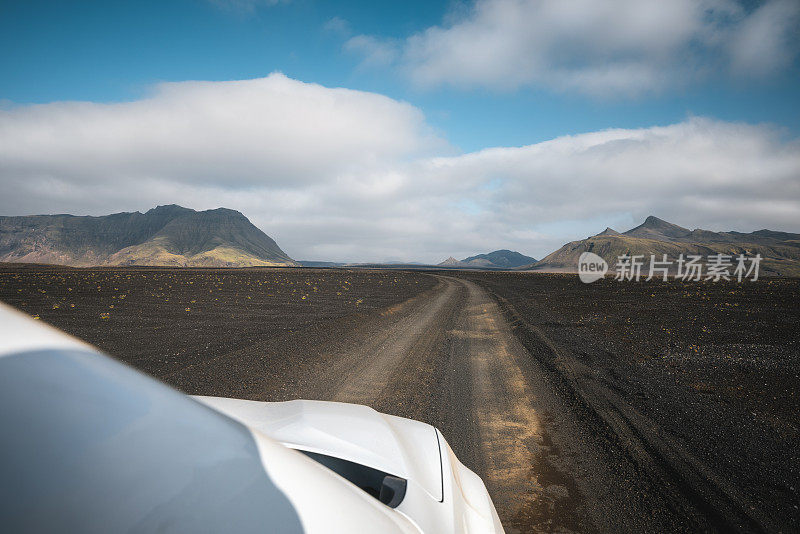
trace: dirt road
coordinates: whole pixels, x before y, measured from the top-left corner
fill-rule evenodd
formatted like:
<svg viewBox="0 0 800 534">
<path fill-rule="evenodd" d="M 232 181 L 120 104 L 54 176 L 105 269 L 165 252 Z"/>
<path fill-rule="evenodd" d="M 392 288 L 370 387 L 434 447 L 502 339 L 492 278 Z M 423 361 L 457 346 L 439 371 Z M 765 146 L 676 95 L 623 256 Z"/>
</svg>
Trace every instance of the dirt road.
<svg viewBox="0 0 800 534">
<path fill-rule="evenodd" d="M 573 390 L 542 363 L 548 359 L 565 357 L 545 335 L 538 342 L 544 354 L 532 354 L 515 336 L 497 302 L 484 289 L 469 280 L 439 275 L 437 287 L 362 324 L 355 335 L 329 343 L 297 381 L 297 389 L 283 398 L 306 398 L 361 403 L 387 413 L 423 420 L 440 428 L 461 460 L 485 480 L 508 532 L 759 531 L 761 526 L 746 511 L 728 509 L 737 506 L 713 480 L 687 480 L 674 470 L 686 470 L 684 457 L 665 457 L 663 450 L 679 455 L 655 435 L 639 436 L 640 427 L 627 420 L 615 422 L 625 412 L 610 408 L 606 390 L 583 392 L 588 396 L 576 399 Z"/>
<path fill-rule="evenodd" d="M 582 500 L 575 480 L 558 466 L 564 460 L 547 429 L 562 408 L 547 391 L 551 389 L 537 373 L 534 361 L 512 333 L 494 300 L 475 283 L 455 278 L 441 277 L 435 289 L 394 309 L 360 329 L 358 338 L 332 344 L 318 359 L 319 363 L 309 368 L 292 397 L 360 403 L 369 405 L 380 411 L 427 421 L 440 428 L 461 460 L 484 478 L 508 531 L 591 531 L 599 527 L 589 521 L 584 509 L 577 510 Z M 559 420 L 560 424 L 568 434 L 569 424 Z"/>
</svg>

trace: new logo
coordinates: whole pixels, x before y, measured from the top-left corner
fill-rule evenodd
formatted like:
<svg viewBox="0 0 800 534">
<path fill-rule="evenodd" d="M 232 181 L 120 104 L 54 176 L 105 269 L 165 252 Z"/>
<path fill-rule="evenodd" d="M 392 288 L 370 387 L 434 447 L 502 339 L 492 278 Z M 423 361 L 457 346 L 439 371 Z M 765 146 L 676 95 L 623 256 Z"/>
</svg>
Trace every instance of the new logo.
<svg viewBox="0 0 800 534">
<path fill-rule="evenodd" d="M 591 283 L 603 277 L 608 272 L 608 264 L 603 258 L 591 252 L 585 252 L 580 255 L 578 262 L 578 272 L 580 280 L 585 283 Z"/>
</svg>

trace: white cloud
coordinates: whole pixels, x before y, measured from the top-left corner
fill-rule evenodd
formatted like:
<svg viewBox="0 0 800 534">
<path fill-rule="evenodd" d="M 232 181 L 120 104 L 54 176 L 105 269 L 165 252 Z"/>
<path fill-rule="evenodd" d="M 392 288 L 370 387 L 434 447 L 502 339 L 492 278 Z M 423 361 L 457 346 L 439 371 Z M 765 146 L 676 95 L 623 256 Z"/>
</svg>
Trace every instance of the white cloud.
<svg viewBox="0 0 800 534">
<path fill-rule="evenodd" d="M 250 186 L 268 182 L 277 187 L 331 180 L 345 173 L 358 173 L 381 165 L 385 161 L 400 161 L 447 147 L 426 125 L 423 114 L 413 106 L 376 94 L 302 83 L 276 73 L 265 78 L 245 81 L 168 83 L 159 85 L 151 97 L 134 102 L 118 104 L 67 102 L 23 107 L 0 112 L 0 171 L 27 179 L 64 179 L 87 184 L 103 184 L 111 177 L 160 179 L 187 183 Z"/>
<path fill-rule="evenodd" d="M 632 224 L 652 213 L 686 226 L 749 231 L 767 226 L 796 230 L 800 214 L 800 141 L 786 139 L 770 127 L 730 123 L 695 118 L 675 125 L 629 130 L 610 130 L 565 137 L 521 148 L 496 148 L 453 158 L 442 158 L 436 161 L 436 175 L 470 177 L 475 184 L 499 179 L 503 185 L 484 198 L 483 205 L 496 224 L 509 228 L 517 221 L 535 225 L 545 225 L 562 221 L 589 221 L 608 220 L 621 213 L 629 214 Z"/>
<path fill-rule="evenodd" d="M 800 3 L 795 0 L 774 0 L 761 6 L 742 22 L 731 45 L 731 59 L 734 70 L 741 76 L 763 76 L 790 65 L 796 55 L 797 49 L 798 28 L 800 27 Z"/>
<path fill-rule="evenodd" d="M 351 31 L 350 25 L 348 21 L 339 17 L 333 17 L 326 22 L 323 26 L 323 29 L 328 32 L 341 36 L 346 36 L 350 35 Z"/>
<path fill-rule="evenodd" d="M 241 210 L 296 258 L 369 261 L 392 259 L 434 261 L 507 247 L 539 257 L 568 241 L 595 233 L 610 225 L 624 231 L 651 213 L 684 226 L 749 231 L 765 227 L 797 232 L 800 219 L 800 142 L 768 126 L 730 123 L 698 118 L 663 127 L 591 132 L 518 148 L 493 148 L 460 156 L 430 130 L 418 108 L 380 95 L 303 83 L 275 74 L 263 79 L 234 82 L 188 82 L 160 85 L 149 98 L 123 104 L 59 103 L 0 109 L 0 214 L 61 213 L 97 214 L 144 209 L 173 202 L 200 210 L 222 206 Z"/>
<path fill-rule="evenodd" d="M 386 66 L 391 64 L 397 60 L 399 56 L 397 44 L 393 41 L 365 35 L 358 35 L 349 39 L 345 42 L 343 47 L 346 52 L 356 54 L 362 57 L 362 64 L 367 67 Z"/>
<path fill-rule="evenodd" d="M 788 65 L 798 53 L 797 24 L 800 5 L 796 0 L 770 0 L 750 12 L 735 0 L 477 0 L 470 10 L 450 17 L 446 24 L 432 27 L 410 37 L 402 44 L 361 36 L 371 46 L 362 46 L 368 58 L 378 49 L 382 58 L 399 57 L 397 64 L 415 82 L 422 86 L 488 87 L 499 90 L 510 90 L 529 85 L 601 96 L 637 95 L 691 83 L 712 72 L 725 71 L 731 65 L 736 72 L 748 76 L 763 76 Z"/>
</svg>

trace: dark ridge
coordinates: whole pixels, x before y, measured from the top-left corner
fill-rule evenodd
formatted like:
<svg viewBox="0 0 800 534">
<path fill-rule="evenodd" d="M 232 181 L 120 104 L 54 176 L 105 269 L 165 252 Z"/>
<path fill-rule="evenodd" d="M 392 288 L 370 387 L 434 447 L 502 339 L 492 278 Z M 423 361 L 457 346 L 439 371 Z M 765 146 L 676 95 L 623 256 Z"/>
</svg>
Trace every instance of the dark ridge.
<svg viewBox="0 0 800 534">
<path fill-rule="evenodd" d="M 9 217 L 0 217 L 0 261 L 17 262 L 52 263 L 79 266 L 102 265 L 196 265 L 219 266 L 255 265 L 268 263 L 294 265 L 294 261 L 279 247 L 275 241 L 255 226 L 240 212 L 226 208 L 198 211 L 172 204 L 158 206 L 145 212 L 124 212 L 104 216 L 44 215 Z"/>
</svg>

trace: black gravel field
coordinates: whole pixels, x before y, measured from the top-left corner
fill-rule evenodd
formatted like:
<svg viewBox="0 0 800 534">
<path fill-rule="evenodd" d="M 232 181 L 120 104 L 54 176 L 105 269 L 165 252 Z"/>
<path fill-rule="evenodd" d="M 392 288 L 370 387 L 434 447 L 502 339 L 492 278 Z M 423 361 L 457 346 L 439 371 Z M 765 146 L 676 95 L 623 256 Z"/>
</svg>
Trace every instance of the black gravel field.
<svg viewBox="0 0 800 534">
<path fill-rule="evenodd" d="M 485 480 L 507 532 L 800 532 L 800 279 L 768 279 L 745 283 L 617 282 L 607 279 L 585 286 L 575 276 L 532 273 L 334 269 L 242 269 L 74 268 L 0 264 L 0 300 L 96 345 L 107 353 L 188 393 L 277 401 L 304 398 L 363 403 L 387 413 L 423 420 L 439 427 L 459 458 Z"/>
<path fill-rule="evenodd" d="M 605 438 L 608 449 L 618 456 L 629 456 L 649 490 L 676 494 L 674 507 L 693 507 L 708 519 L 707 527 L 722 530 L 800 532 L 800 279 L 766 279 L 745 283 L 618 282 L 608 278 L 586 286 L 573 275 L 518 273 L 477 273 L 460 275 L 480 284 L 498 299 L 516 335 L 555 379 L 561 394 L 573 401 L 574 410 L 584 420 L 584 428 Z"/>
<path fill-rule="evenodd" d="M 109 268 L 76 269 L 52 266 L 0 264 L 0 300 L 91 343 L 113 356 L 167 382 L 176 372 L 241 349 L 280 338 L 295 338 L 299 332 L 321 325 L 332 325 L 343 318 L 349 322 L 402 302 L 433 286 L 436 279 L 402 272 L 310 269 L 223 269 Z M 283 348 L 287 360 L 297 347 L 289 344 Z"/>
</svg>

